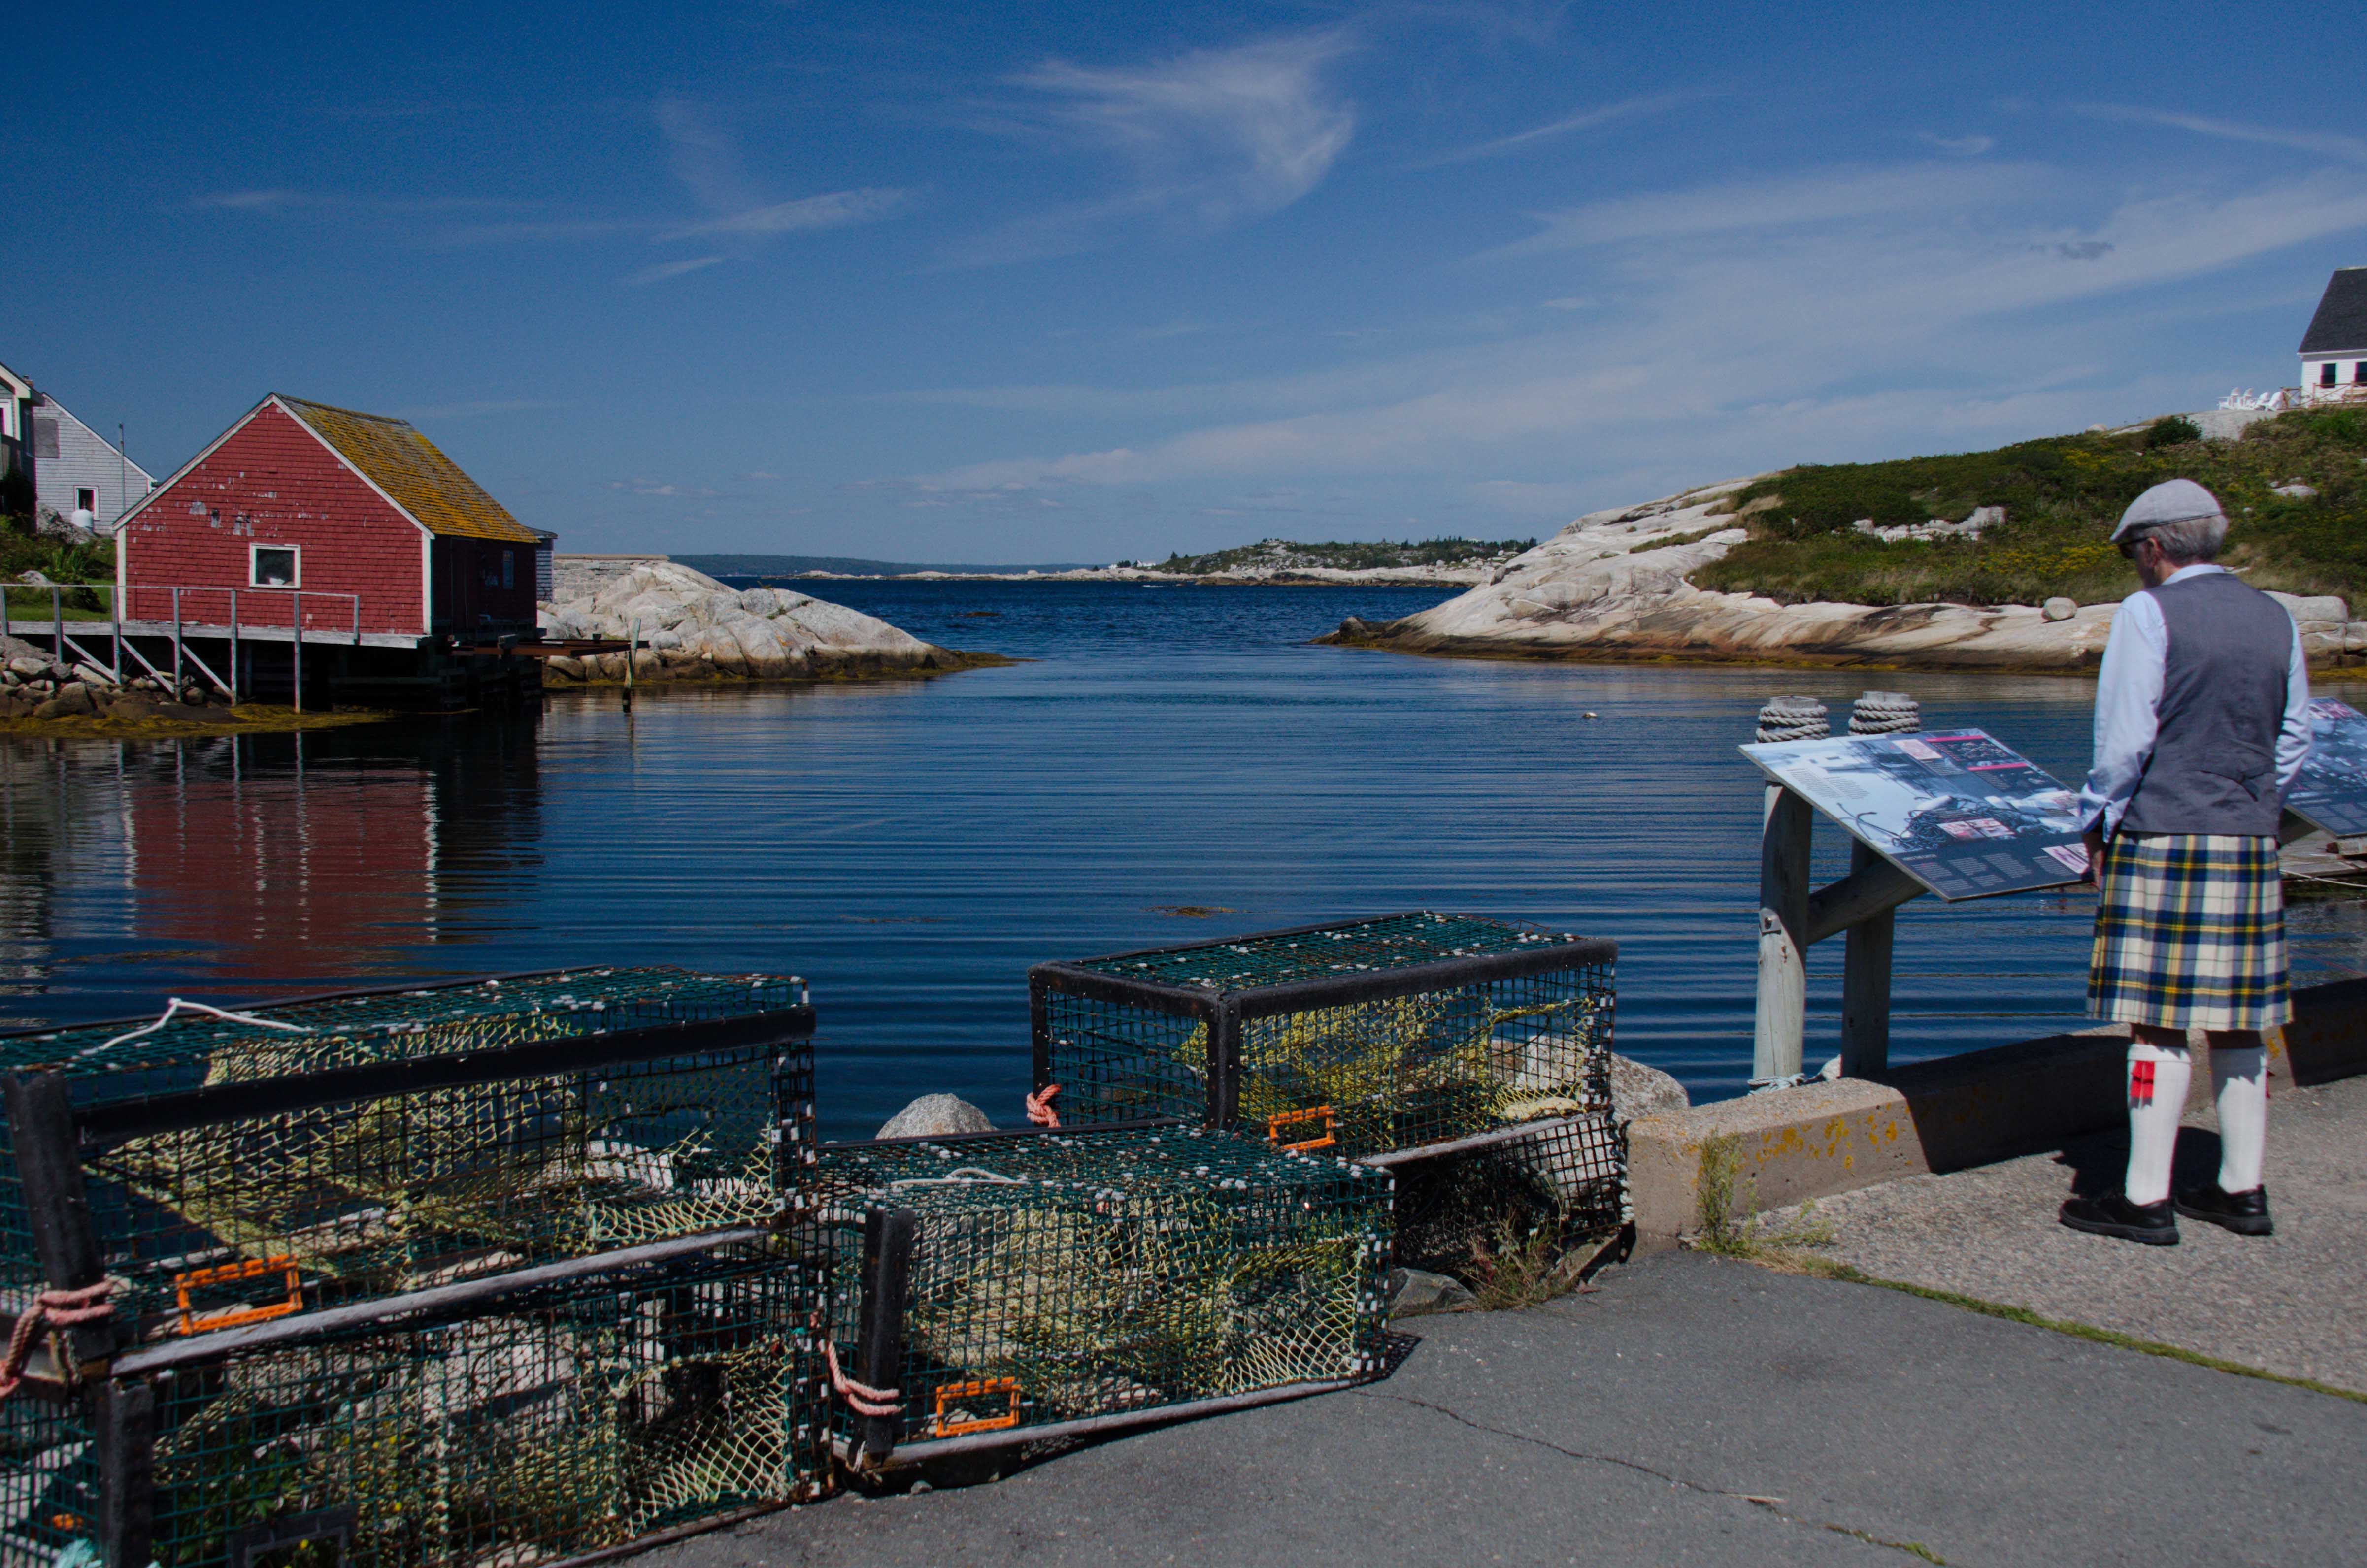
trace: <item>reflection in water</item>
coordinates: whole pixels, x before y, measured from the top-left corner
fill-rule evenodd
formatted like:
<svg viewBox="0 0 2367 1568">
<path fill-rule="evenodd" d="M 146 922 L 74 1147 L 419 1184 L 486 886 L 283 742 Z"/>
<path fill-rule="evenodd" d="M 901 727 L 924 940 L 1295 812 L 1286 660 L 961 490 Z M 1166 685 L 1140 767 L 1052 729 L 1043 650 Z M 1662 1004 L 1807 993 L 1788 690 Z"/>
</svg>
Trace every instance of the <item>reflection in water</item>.
<svg viewBox="0 0 2367 1568">
<path fill-rule="evenodd" d="M 9 872 L 0 934 L 10 996 L 123 990 L 109 974 L 74 973 L 81 966 L 174 972 L 173 989 L 243 998 L 474 967 L 431 950 L 468 935 L 451 929 L 451 912 L 471 907 L 471 878 L 527 863 L 537 845 L 533 730 L 539 716 L 436 720 L 386 730 L 348 730 L 155 743 L 65 739 L 0 747 Z M 12 1023 L 49 1022 L 50 1010 L 29 1000 L 11 1005 Z M 69 1002 L 59 1021 L 92 1010 Z"/>
<path fill-rule="evenodd" d="M 9 873 L 0 910 L 0 1019 L 74 1021 L 153 1010 L 171 993 L 231 1001 L 413 978 L 624 960 L 810 976 L 823 1027 L 821 1109 L 829 1136 L 867 1132 L 912 1093 L 949 1089 L 1011 1121 L 1026 1079 L 1028 964 L 1415 907 L 1498 914 L 1620 941 L 1617 1042 L 1707 1096 L 1738 1093 L 1749 1067 L 1755 947 L 1760 775 L 1735 750 L 1769 692 L 1806 691 L 1842 711 L 1867 678 L 1840 673 L 1440 661 L 1303 646 L 1344 614 L 1387 619 L 1421 599 L 1325 590 L 1166 591 L 966 583 L 832 586 L 850 601 L 943 643 L 975 640 L 983 623 L 1000 647 L 1041 661 L 920 683 L 644 691 L 628 717 L 612 694 L 566 693 L 538 716 L 479 716 L 304 736 L 170 744 L 14 740 L 0 745 L 0 807 Z M 2091 897 L 2061 892 L 1946 908 L 1923 898 L 1900 912 L 1896 966 L 1894 1059 L 1905 1061 L 2080 1025 Z M 2081 680 L 1887 675 L 1921 699 L 1930 723 L 1986 727 L 2067 780 L 2085 765 L 2092 687 Z M 2360 968 L 2361 904 L 2295 910 L 2296 976 L 2305 981 Z M 1840 942 L 1811 951 L 1809 1063 L 1837 1048 Z M 1818 880 L 1847 869 L 1840 833 L 1818 827 Z"/>
</svg>

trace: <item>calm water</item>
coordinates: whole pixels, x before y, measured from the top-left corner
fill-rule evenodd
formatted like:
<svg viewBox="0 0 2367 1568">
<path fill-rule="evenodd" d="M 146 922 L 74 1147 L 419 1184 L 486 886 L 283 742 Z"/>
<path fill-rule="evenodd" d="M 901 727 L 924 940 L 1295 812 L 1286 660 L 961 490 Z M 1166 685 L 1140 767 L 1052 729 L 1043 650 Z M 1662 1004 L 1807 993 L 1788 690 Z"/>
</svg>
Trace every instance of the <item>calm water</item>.
<svg viewBox="0 0 2367 1568">
<path fill-rule="evenodd" d="M 0 747 L 8 879 L 0 893 L 0 1013 L 14 1022 L 72 1021 L 154 1010 L 169 994 L 236 1000 L 360 983 L 627 959 L 807 975 L 822 1015 L 825 1134 L 863 1134 L 912 1094 L 948 1089 L 1014 1122 L 1028 1072 L 1025 968 L 1033 962 L 1421 906 L 1501 914 L 1620 940 L 1619 1045 L 1680 1076 L 1700 1099 L 1738 1092 L 1749 1067 L 1755 939 L 1758 774 L 1734 750 L 1770 691 L 1805 690 L 1843 707 L 1867 678 L 1760 671 L 1550 666 L 1422 660 L 1303 646 L 1348 613 L 1381 619 L 1437 601 L 1435 592 L 882 582 L 829 584 L 831 594 L 935 641 L 1034 660 L 926 682 L 796 690 L 645 690 L 629 718 L 612 694 L 556 695 L 539 716 L 450 719 L 295 737 L 163 744 L 15 740 Z M 1900 914 L 1894 1057 L 1912 1059 L 2078 1025 L 2090 906 L 2078 896 L 2033 896 Z M 2068 781 L 2084 770 L 2091 687 L 2077 680 L 1882 675 L 1923 700 L 1928 723 L 1988 727 Z M 2355 904 L 2295 912 L 2297 979 L 2367 970 L 2367 920 Z M 1810 1064 L 1836 1049 L 1840 942 L 1813 953 Z M 1846 869 L 1840 833 L 1821 826 L 1820 876 Z"/>
</svg>

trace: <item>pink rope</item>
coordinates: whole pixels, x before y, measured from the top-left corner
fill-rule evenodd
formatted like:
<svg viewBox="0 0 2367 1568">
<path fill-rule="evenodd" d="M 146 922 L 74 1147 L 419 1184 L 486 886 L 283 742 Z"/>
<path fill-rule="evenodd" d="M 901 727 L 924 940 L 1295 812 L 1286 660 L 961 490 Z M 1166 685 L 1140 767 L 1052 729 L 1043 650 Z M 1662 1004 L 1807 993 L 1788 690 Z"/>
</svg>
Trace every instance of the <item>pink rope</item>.
<svg viewBox="0 0 2367 1568">
<path fill-rule="evenodd" d="M 832 1388 L 855 1414 L 874 1417 L 893 1417 L 900 1413 L 902 1402 L 900 1394 L 894 1391 L 873 1388 L 845 1376 L 840 1368 L 832 1340 L 825 1333 L 822 1342 L 828 1371 Z"/>
<path fill-rule="evenodd" d="M 0 1400 L 13 1394 L 23 1380 L 24 1371 L 38 1334 L 44 1323 L 56 1329 L 108 1319 L 114 1310 L 108 1299 L 117 1281 L 108 1277 L 89 1286 L 65 1290 L 45 1290 L 17 1316 L 4 1361 L 0 1361 Z"/>
<path fill-rule="evenodd" d="M 1032 1124 L 1058 1129 L 1061 1124 L 1057 1111 L 1050 1102 L 1060 1094 L 1060 1086 L 1054 1083 L 1046 1085 L 1043 1089 L 1026 1096 L 1025 1103 L 1028 1121 Z"/>
</svg>

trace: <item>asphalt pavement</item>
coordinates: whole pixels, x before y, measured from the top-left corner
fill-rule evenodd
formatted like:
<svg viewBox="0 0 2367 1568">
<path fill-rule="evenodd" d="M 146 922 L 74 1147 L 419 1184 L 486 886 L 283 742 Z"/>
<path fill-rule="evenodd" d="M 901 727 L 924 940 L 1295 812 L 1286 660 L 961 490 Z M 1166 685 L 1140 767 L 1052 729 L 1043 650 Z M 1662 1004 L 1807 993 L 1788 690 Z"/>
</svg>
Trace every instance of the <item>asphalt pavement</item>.
<svg viewBox="0 0 2367 1568">
<path fill-rule="evenodd" d="M 2161 1249 L 2073 1232 L 2056 1223 L 2059 1202 L 2070 1192 L 2117 1190 L 2124 1177 L 2128 1144 L 2124 1130 L 2077 1140 L 2063 1151 L 1941 1176 L 1917 1176 L 1818 1201 L 1816 1217 L 1834 1228 L 1837 1243 L 1820 1253 L 1873 1275 L 1972 1296 L 2367 1394 L 2367 1077 L 2311 1088 L 2278 1088 L 2271 1100 L 2266 1178 L 2277 1233 L 2270 1238 L 2239 1237 L 2202 1222 L 2180 1220 L 2180 1246 Z M 2215 1179 L 2219 1154 L 2208 1075 L 2198 1070 L 2176 1152 L 2178 1185 Z M 1770 1217 L 1777 1225 L 1797 1222 L 1796 1208 Z"/>
<path fill-rule="evenodd" d="M 2302 1565 L 2360 1562 L 2367 1551 L 2367 1404 L 1981 1315 L 1903 1293 L 1681 1252 L 1606 1271 L 1594 1292 L 1524 1312 L 1419 1317 L 1399 1325 L 1415 1337 L 1387 1380 L 1351 1392 L 1141 1433 L 1050 1458 L 996 1482 L 876 1498 L 844 1496 L 663 1547 L 640 1560 L 651 1568 L 964 1567 L 1130 1568 L 1138 1564 L 1376 1565 L 1833 1563 Z"/>
</svg>

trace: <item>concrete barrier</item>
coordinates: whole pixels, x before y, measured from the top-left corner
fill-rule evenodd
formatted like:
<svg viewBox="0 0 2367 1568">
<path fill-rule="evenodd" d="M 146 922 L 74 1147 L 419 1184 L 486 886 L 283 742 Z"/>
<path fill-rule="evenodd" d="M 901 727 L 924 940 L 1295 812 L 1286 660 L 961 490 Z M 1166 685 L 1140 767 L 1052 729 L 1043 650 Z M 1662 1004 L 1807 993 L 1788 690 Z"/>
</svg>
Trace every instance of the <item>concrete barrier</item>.
<svg viewBox="0 0 2367 1568">
<path fill-rule="evenodd" d="M 1698 1188 L 1702 1147 L 1715 1138 L 1736 1139 L 1744 1209 L 1777 1208 L 1918 1173 L 1949 1171 L 2057 1149 L 2073 1138 L 2121 1124 L 2127 1030 L 2112 1026 L 1973 1052 L 1897 1068 L 1883 1083 L 1842 1078 L 1637 1119 L 1629 1126 L 1630 1167 L 1639 1251 L 1664 1248 L 1701 1227 Z M 2297 989 L 2293 1024 L 2269 1038 L 2271 1087 L 2309 1086 L 2367 1072 L 2367 979 Z M 2198 1084 L 2208 1085 L 2208 1051 L 2199 1032 L 2191 1040 Z"/>
</svg>

